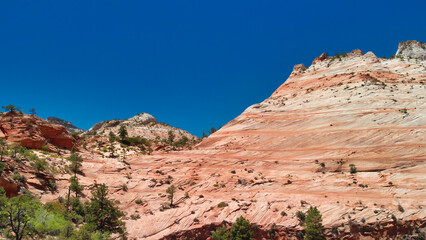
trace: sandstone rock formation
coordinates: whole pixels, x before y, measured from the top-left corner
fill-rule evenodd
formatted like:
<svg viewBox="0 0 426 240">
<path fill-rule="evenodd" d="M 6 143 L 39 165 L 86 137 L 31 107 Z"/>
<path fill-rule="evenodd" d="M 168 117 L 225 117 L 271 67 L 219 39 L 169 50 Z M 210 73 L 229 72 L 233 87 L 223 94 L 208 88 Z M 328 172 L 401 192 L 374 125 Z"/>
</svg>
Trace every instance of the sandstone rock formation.
<svg viewBox="0 0 426 240">
<path fill-rule="evenodd" d="M 38 117 L 14 112 L 8 112 L 0 116 L 0 137 L 6 138 L 8 142 L 16 142 L 21 144 L 22 146 L 35 149 L 42 149 L 44 145 L 48 147 L 44 150 L 49 150 L 53 151 L 56 147 L 70 149 L 74 146 L 75 140 L 66 130 L 64 126 L 50 123 Z"/>
<path fill-rule="evenodd" d="M 73 125 L 73 123 L 64 120 L 56 117 L 49 117 L 45 120 L 52 123 L 61 125 L 65 127 L 69 133 L 73 134 L 74 133 L 79 133 L 84 132 L 84 130 Z"/>
<path fill-rule="evenodd" d="M 424 228 L 426 223 L 426 101 L 426 61 L 419 59 L 397 58 L 389 60 L 378 58 L 372 53 L 363 54 L 359 50 L 340 58 L 323 57 L 304 70 L 295 72 L 267 99 L 246 109 L 242 114 L 200 143 L 195 150 L 156 154 L 149 156 L 129 156 L 124 160 L 99 157 L 83 151 L 84 160 L 81 184 L 86 186 L 86 194 L 94 180 L 106 183 L 128 217 L 126 223 L 130 239 L 183 239 L 196 236 L 205 236 L 213 229 L 212 225 L 232 222 L 242 215 L 261 229 L 260 234 L 266 237 L 272 226 L 276 224 L 278 239 L 286 239 L 302 229 L 296 216 L 297 211 L 305 211 L 312 205 L 317 206 L 323 215 L 324 225 L 329 229 L 334 228 L 338 233 L 328 232 L 328 236 L 335 239 L 386 238 L 418 228 Z M 66 193 L 67 177 L 58 183 L 59 195 L 42 195 L 42 201 L 50 201 Z M 175 207 L 169 209 L 166 190 L 172 183 L 179 189 L 175 196 Z M 122 122 L 105 122 L 96 131 L 101 132 L 115 131 Z M 158 123 L 152 122 L 141 128 L 148 132 L 158 127 Z M 121 188 L 123 184 L 127 186 L 126 192 Z"/>
<path fill-rule="evenodd" d="M 164 139 L 169 137 L 169 131 L 173 133 L 175 138 L 178 139 L 182 138 L 184 136 L 190 139 L 199 139 L 185 130 L 173 127 L 165 123 L 160 123 L 151 115 L 147 113 L 140 113 L 133 117 L 128 119 L 122 120 L 113 120 L 103 121 L 94 125 L 94 126 L 87 131 L 90 133 L 96 132 L 97 134 L 103 136 L 108 136 L 111 131 L 118 136 L 118 131 L 121 126 L 126 126 L 127 132 L 130 137 L 135 137 L 139 136 L 151 140 L 156 139 Z"/>
<path fill-rule="evenodd" d="M 424 60 L 426 60 L 426 43 L 421 42 L 414 40 L 410 40 L 405 42 L 400 42 L 398 46 L 398 49 L 395 55 L 409 58 L 414 58 Z"/>
</svg>

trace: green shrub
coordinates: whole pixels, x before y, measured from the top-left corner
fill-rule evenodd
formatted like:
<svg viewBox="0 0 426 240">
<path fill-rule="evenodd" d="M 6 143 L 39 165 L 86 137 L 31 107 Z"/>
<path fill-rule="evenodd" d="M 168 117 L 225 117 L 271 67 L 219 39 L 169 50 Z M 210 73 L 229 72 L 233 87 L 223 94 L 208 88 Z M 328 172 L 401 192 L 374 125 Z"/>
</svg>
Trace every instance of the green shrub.
<svg viewBox="0 0 426 240">
<path fill-rule="evenodd" d="M 219 208 L 223 208 L 228 206 L 228 204 L 224 202 L 220 202 L 217 206 Z"/>
<path fill-rule="evenodd" d="M 142 204 L 142 200 L 138 199 L 134 201 L 136 202 L 134 203 L 138 204 Z"/>
<path fill-rule="evenodd" d="M 354 164 L 350 164 L 349 167 L 350 165 L 350 173 L 353 174 L 357 173 L 357 169 Z"/>
<path fill-rule="evenodd" d="M 299 220 L 299 221 L 303 223 L 304 222 L 306 217 L 305 213 L 301 212 L 303 211 L 298 211 L 297 213 L 296 211 L 296 216 Z"/>
</svg>

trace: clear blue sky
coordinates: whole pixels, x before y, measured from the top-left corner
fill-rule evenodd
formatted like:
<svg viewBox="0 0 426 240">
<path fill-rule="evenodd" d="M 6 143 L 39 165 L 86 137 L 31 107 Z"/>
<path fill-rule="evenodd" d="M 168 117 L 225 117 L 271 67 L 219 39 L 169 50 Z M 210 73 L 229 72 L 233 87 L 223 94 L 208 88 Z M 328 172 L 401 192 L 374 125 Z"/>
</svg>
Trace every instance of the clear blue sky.
<svg viewBox="0 0 426 240">
<path fill-rule="evenodd" d="M 35 1 L 1 1 L 0 6 L 0 105 L 14 104 L 27 111 L 34 106 L 40 117 L 56 116 L 72 122 L 77 126 L 86 129 L 103 120 L 128 118 L 140 112 L 149 112 L 160 121 L 185 129 L 198 136 L 212 127 L 220 127 L 237 116 L 249 106 L 262 101 L 286 80 L 294 64 L 301 63 L 309 66 L 314 58 L 323 53 L 348 52 L 358 48 L 365 52 L 371 50 L 379 56 L 390 56 L 396 52 L 398 42 L 413 39 L 426 42 L 426 1 L 266 1 L 100 1 Z"/>
</svg>

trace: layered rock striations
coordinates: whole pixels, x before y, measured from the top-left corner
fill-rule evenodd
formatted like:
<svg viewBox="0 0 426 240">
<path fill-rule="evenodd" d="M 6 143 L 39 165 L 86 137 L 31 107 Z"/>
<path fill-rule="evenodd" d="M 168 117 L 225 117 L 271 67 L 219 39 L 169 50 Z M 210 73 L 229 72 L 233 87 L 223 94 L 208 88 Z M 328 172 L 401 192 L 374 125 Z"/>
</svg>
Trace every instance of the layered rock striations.
<svg viewBox="0 0 426 240">
<path fill-rule="evenodd" d="M 68 132 L 64 126 L 48 122 L 38 117 L 14 112 L 10 112 L 4 113 L 0 116 L 0 138 L 6 138 L 8 142 L 13 142 L 20 143 L 22 146 L 35 149 L 41 149 L 54 151 L 57 147 L 60 148 L 71 149 L 75 143 L 74 137 Z"/>
<path fill-rule="evenodd" d="M 388 238 L 425 227 L 426 221 L 426 193 L 424 189 L 426 185 L 426 62 L 423 57 L 386 59 L 378 58 L 371 52 L 365 54 L 357 50 L 344 57 L 321 56 L 309 67 L 297 66 L 287 80 L 267 99 L 246 109 L 242 114 L 203 141 L 193 150 L 143 156 L 130 156 L 123 162 L 112 159 L 94 157 L 87 152 L 82 153 L 85 159 L 81 183 L 88 186 L 95 180 L 109 184 L 113 198 L 120 200 L 120 207 L 127 213 L 126 225 L 131 239 L 166 239 L 205 238 L 213 228 L 211 224 L 220 224 L 234 221 L 241 215 L 259 227 L 266 238 L 275 223 L 277 239 L 286 239 L 302 229 L 296 216 L 297 211 L 305 211 L 311 206 L 318 206 L 323 216 L 323 222 L 328 231 L 328 237 L 338 239 L 357 239 L 363 237 L 370 239 Z M 174 197 L 174 206 L 169 206 L 166 190 L 172 184 L 179 188 Z M 58 186 L 66 186 L 67 182 L 63 180 Z M 44 201 L 49 200 L 49 196 L 44 196 Z M 123 184 L 127 186 L 126 191 L 122 189 Z M 67 194 L 64 189 L 59 195 Z"/>
</svg>

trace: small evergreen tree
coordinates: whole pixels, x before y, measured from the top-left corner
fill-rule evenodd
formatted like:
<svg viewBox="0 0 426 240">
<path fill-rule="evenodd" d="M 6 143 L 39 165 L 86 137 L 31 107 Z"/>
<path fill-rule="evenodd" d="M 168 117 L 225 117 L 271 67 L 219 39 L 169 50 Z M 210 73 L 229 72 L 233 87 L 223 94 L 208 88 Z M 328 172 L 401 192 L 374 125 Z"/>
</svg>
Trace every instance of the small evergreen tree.
<svg viewBox="0 0 426 240">
<path fill-rule="evenodd" d="M 176 191 L 176 187 L 173 185 L 171 185 L 166 191 L 166 193 L 170 194 L 168 196 L 169 201 L 170 199 L 170 207 L 173 207 L 173 201 L 174 195 Z"/>
<path fill-rule="evenodd" d="M 203 129 L 202 138 L 207 138 L 207 135 Z"/>
<path fill-rule="evenodd" d="M 230 232 L 227 231 L 225 227 L 220 227 L 218 228 L 217 228 L 215 232 L 211 235 L 211 239 L 216 240 L 229 240 L 230 238 Z"/>
<path fill-rule="evenodd" d="M 31 115 L 32 116 L 36 115 L 36 111 L 35 108 L 30 109 L 29 111 Z"/>
<path fill-rule="evenodd" d="M 8 112 L 16 112 L 18 110 L 14 105 L 10 104 L 6 106 L 2 106 L 3 109 Z"/>
<path fill-rule="evenodd" d="M 212 127 L 209 132 L 210 135 L 216 132 L 217 130 L 213 127 Z"/>
<path fill-rule="evenodd" d="M 251 240 L 253 235 L 253 231 L 250 228 L 250 222 L 243 217 L 239 217 L 233 225 L 230 231 L 231 239 L 234 240 Z"/>
<path fill-rule="evenodd" d="M 321 215 L 319 211 L 316 207 L 311 206 L 307 212 L 305 223 L 306 228 L 305 229 L 305 240 L 324 240 L 326 239 L 324 235 L 324 229 L 322 223 L 322 219 Z"/>
<path fill-rule="evenodd" d="M 119 129 L 119 135 L 121 139 L 121 140 L 125 140 L 125 139 L 128 135 L 128 134 L 126 126 L 122 125 Z"/>
<path fill-rule="evenodd" d="M 124 215 L 124 213 L 120 211 L 113 201 L 108 198 L 108 187 L 104 184 L 99 184 L 95 183 L 91 190 L 92 195 L 91 199 L 87 206 L 86 225 L 87 229 L 92 232 L 95 231 L 99 231 L 103 234 L 117 233 L 121 235 L 125 234 L 125 224 L 121 219 Z"/>
</svg>

